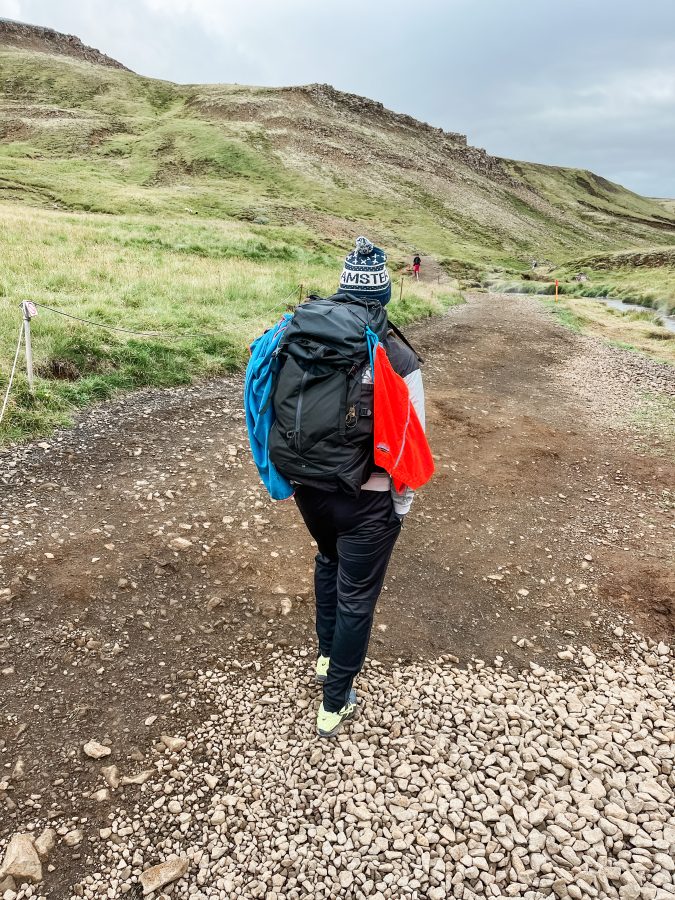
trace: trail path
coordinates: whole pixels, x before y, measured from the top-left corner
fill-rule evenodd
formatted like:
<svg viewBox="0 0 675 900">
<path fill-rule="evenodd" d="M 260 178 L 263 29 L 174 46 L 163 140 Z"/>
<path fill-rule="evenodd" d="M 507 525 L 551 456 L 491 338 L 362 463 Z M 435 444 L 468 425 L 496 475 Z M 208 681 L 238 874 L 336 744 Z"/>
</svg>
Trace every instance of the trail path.
<svg viewBox="0 0 675 900">
<path fill-rule="evenodd" d="M 245 817 L 240 806 L 258 776 L 243 764 L 249 750 L 274 767 L 276 740 L 301 793 L 287 800 L 293 822 L 321 822 L 324 800 L 300 802 L 314 779 L 324 792 L 341 758 L 361 758 L 346 736 L 322 771 L 311 737 L 315 694 L 304 686 L 313 646 L 311 572 L 314 551 L 292 503 L 272 505 L 259 486 L 246 447 L 239 377 L 178 390 L 143 392 L 93 411 L 54 439 L 0 454 L 0 762 L 0 851 L 12 833 L 53 821 L 63 835 L 81 828 L 82 843 L 57 842 L 43 896 L 68 898 L 80 876 L 113 869 L 128 840 L 128 870 L 113 883 L 128 890 L 143 865 L 156 862 L 191 836 L 190 811 L 213 801 L 190 784 L 196 772 L 226 773 L 240 752 L 226 792 L 233 795 L 229 841 Z M 562 698 L 606 660 L 656 673 L 644 701 L 654 703 L 671 679 L 675 602 L 672 438 L 658 425 L 659 397 L 674 394 L 675 379 L 668 367 L 567 331 L 531 298 L 477 294 L 440 321 L 432 321 L 409 332 L 425 359 L 428 417 L 438 475 L 416 500 L 403 532 L 378 609 L 369 669 L 362 680 L 373 733 L 400 739 L 373 738 L 375 751 L 408 767 L 418 725 L 397 691 L 412 678 L 411 697 L 424 696 L 424 685 L 440 685 L 427 725 L 451 749 L 453 731 L 435 713 L 452 713 L 453 695 L 470 719 L 486 683 L 532 668 Z M 429 851 L 406 842 L 410 817 L 402 813 L 396 826 L 406 829 L 376 861 L 419 882 L 405 897 L 502 896 L 480 878 L 484 863 L 455 860 L 448 836 Z M 284 864 L 284 879 L 256 884 L 235 859 L 234 843 L 218 857 L 221 868 L 196 881 L 195 841 L 190 857 L 193 897 L 308 897 L 295 863 Z M 657 891 L 619 894 L 625 869 L 592 896 L 673 897 L 672 870 L 661 860 L 637 880 Z M 146 844 L 105 832 L 122 808 L 139 810 L 151 803 Z M 365 874 L 344 862 L 350 875 L 326 874 L 343 885 L 341 896 L 400 896 Z M 537 898 L 551 894 L 549 873 L 576 865 L 541 845 L 556 865 L 527 879 L 508 895 Z M 151 819 L 170 814 L 152 798 L 168 796 L 156 777 L 169 771 L 186 785 L 175 826 Z M 108 790 L 99 773 L 110 762 L 125 775 L 151 769 L 147 785 Z M 664 768 L 647 773 L 663 790 L 672 761 L 652 723 L 647 730 Z M 377 712 L 378 671 L 404 725 Z M 162 735 L 189 735 L 187 762 L 161 744 Z M 101 762 L 82 755 L 82 745 L 91 738 L 113 749 Z M 440 862 L 472 869 L 462 882 L 440 875 Z M 519 864 L 506 860 L 502 883 L 518 884 Z M 439 752 L 428 750 L 416 770 L 434 770 Z M 355 733 L 368 756 L 369 729 L 362 724 Z M 393 785 L 409 798 L 406 772 Z M 119 896 L 98 892 L 91 879 L 84 896 Z M 294 775 L 293 765 L 311 765 L 311 774 Z M 355 788 L 341 786 L 353 811 Z M 322 835 L 310 837 L 321 859 Z M 268 808 L 254 820 L 283 815 Z M 512 696 L 531 687 L 515 680 Z"/>
</svg>

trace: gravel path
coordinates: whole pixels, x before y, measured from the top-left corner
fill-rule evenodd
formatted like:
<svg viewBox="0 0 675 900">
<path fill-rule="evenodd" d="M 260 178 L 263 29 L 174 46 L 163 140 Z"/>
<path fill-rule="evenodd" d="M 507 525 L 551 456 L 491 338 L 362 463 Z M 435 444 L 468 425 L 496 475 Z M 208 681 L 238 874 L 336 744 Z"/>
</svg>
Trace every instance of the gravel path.
<svg viewBox="0 0 675 900">
<path fill-rule="evenodd" d="M 675 898 L 673 623 L 675 619 L 672 440 L 659 413 L 675 385 L 672 369 L 562 329 L 534 299 L 478 295 L 443 319 L 410 333 L 425 357 L 430 427 L 438 474 L 410 513 L 377 614 L 370 664 L 359 682 L 361 717 L 334 743 L 318 743 L 312 734 L 318 693 L 310 683 L 312 636 L 311 578 L 313 550 L 291 504 L 270 504 L 258 484 L 246 448 L 238 378 L 171 391 L 146 391 L 98 408 L 50 440 L 0 453 L 0 691 L 0 900 L 141 897 L 210 900 L 239 897 L 290 900 L 319 897 L 432 900 L 448 897 Z M 639 420 L 648 394 L 657 412 L 652 421 Z"/>
<path fill-rule="evenodd" d="M 93 873 L 74 888 L 73 899 L 130 896 L 144 868 L 160 864 L 184 873 L 163 896 L 216 900 L 244 897 L 289 900 L 312 897 L 383 898 L 507 897 L 614 898 L 661 900 L 675 896 L 675 671 L 669 646 L 638 643 L 624 660 L 603 663 L 585 647 L 568 651 L 574 668 L 565 675 L 534 663 L 524 675 L 489 666 L 461 670 L 446 660 L 389 670 L 371 663 L 361 680 L 362 716 L 335 742 L 317 743 L 312 733 L 316 688 L 309 687 L 310 663 L 306 654 L 272 655 L 266 675 L 257 675 L 255 662 L 249 669 L 199 673 L 198 690 L 208 697 L 213 711 L 203 726 L 154 746 L 148 780 L 139 788 L 126 788 L 122 805 L 103 830 Z M 57 829 L 64 838 L 79 826 L 73 821 Z M 17 897 L 37 896 L 22 890 Z"/>
</svg>

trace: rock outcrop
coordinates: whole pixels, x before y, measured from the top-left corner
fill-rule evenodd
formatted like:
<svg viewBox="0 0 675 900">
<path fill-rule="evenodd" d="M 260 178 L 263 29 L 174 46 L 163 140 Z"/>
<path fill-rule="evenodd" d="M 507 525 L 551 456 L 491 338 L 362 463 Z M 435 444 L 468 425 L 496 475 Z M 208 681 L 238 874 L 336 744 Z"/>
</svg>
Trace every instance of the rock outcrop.
<svg viewBox="0 0 675 900">
<path fill-rule="evenodd" d="M 462 147 L 467 147 L 467 135 L 453 132 L 447 132 L 442 129 L 416 119 L 410 115 L 398 113 L 388 109 L 380 102 L 372 100 L 366 97 L 338 90 L 328 84 L 313 83 L 306 86 L 287 88 L 281 90 L 303 93 L 317 104 L 350 111 L 367 120 L 385 120 L 389 126 L 395 125 L 433 134 L 455 146 Z"/>
<path fill-rule="evenodd" d="M 10 46 L 28 50 L 63 55 L 80 59 L 107 67 L 131 71 L 122 64 L 96 49 L 85 45 L 77 36 L 65 34 L 49 28 L 29 24 L 7 19 L 0 18 L 0 46 Z"/>
</svg>

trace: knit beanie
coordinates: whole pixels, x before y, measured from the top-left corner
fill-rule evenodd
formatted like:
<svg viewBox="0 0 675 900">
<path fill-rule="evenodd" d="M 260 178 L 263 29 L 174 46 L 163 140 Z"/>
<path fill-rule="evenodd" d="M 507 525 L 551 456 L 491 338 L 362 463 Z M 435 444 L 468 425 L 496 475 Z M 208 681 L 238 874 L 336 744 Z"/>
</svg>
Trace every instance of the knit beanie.
<svg viewBox="0 0 675 900">
<path fill-rule="evenodd" d="M 356 239 L 354 250 L 349 253 L 345 259 L 344 266 L 340 279 L 339 292 L 348 293 L 363 299 L 371 299 L 378 300 L 383 306 L 387 304 L 391 297 L 391 283 L 389 274 L 386 267 L 387 255 L 383 250 L 374 246 L 366 237 L 360 236 Z"/>
</svg>

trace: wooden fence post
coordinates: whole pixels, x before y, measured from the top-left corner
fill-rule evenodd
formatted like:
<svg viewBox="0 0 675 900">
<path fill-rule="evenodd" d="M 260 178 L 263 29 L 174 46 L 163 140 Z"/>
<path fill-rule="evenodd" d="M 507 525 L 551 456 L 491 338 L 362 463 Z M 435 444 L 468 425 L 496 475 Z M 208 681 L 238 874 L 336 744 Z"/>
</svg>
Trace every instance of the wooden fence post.
<svg viewBox="0 0 675 900">
<path fill-rule="evenodd" d="M 28 383 L 31 394 L 34 394 L 34 386 L 33 363 L 31 336 L 31 326 L 30 328 L 31 315 L 36 308 L 24 300 L 22 306 L 24 317 L 24 328 L 25 350 L 26 363 Z"/>
</svg>

